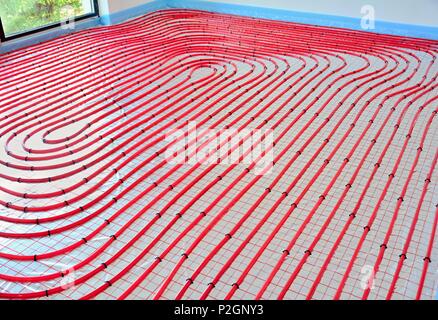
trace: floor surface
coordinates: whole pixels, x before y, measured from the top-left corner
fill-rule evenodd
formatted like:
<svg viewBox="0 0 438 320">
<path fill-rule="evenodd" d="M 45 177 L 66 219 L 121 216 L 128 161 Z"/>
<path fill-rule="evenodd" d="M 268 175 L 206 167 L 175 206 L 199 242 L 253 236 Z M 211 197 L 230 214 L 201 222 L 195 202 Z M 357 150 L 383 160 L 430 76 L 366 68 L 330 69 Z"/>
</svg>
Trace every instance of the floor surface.
<svg viewBox="0 0 438 320">
<path fill-rule="evenodd" d="M 116 26 L 93 28 L 0 56 L 0 298 L 83 299 L 255 299 L 434 299 L 437 285 L 437 156 L 438 42 L 323 27 L 255 19 L 187 10 L 168 10 L 152 13 Z"/>
</svg>

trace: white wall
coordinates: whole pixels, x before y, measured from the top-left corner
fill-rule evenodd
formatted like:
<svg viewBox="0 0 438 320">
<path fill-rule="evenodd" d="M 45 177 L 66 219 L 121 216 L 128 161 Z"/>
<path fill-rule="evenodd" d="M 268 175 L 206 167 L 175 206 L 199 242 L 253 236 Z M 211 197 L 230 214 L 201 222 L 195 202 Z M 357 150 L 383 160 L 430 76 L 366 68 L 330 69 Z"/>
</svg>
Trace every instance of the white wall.
<svg viewBox="0 0 438 320">
<path fill-rule="evenodd" d="M 152 0 L 106 0 L 108 3 L 109 12 L 112 13 L 116 12 L 121 11 L 148 3 L 154 1 Z"/>
<path fill-rule="evenodd" d="M 438 0 L 202 0 L 200 1 L 249 5 L 264 7 L 268 7 L 280 9 L 285 9 L 293 11 L 301 11 L 360 18 L 361 16 L 360 10 L 363 5 L 372 5 L 375 9 L 375 16 L 376 20 L 396 22 L 407 24 L 438 26 Z"/>
<path fill-rule="evenodd" d="M 99 0 L 99 7 L 101 15 L 110 14 L 112 14 L 118 12 L 145 4 L 153 1 L 155 0 Z"/>
</svg>

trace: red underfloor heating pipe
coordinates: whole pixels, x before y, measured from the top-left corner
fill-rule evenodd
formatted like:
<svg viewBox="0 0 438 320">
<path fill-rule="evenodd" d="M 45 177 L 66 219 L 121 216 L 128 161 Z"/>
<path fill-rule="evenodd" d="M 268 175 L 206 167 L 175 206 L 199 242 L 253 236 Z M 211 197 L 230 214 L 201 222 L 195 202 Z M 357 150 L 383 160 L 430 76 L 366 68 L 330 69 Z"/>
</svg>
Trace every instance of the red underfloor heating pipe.
<svg viewBox="0 0 438 320">
<path fill-rule="evenodd" d="M 438 129 L 435 117 L 438 111 L 438 84 L 437 41 L 209 13 L 200 11 L 172 9 L 154 12 L 119 25 L 89 29 L 9 53 L 0 55 L 0 299 L 62 298 L 77 299 L 401 299 L 434 299 L 436 278 L 437 187 Z"/>
</svg>

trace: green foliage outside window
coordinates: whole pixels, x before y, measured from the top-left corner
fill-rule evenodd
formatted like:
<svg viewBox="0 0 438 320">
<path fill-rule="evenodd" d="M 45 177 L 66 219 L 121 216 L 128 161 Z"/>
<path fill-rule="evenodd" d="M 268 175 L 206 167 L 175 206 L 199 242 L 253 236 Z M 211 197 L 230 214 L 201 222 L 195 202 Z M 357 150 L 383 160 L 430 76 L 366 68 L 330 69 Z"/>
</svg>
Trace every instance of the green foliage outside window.
<svg viewBox="0 0 438 320">
<path fill-rule="evenodd" d="M 0 16 L 2 20 L 4 29 L 6 35 L 22 32 L 50 24 L 59 22 L 65 17 L 66 7 L 70 9 L 69 11 L 74 11 L 74 15 L 78 16 L 89 12 L 83 12 L 82 4 L 82 0 L 0 0 Z"/>
</svg>

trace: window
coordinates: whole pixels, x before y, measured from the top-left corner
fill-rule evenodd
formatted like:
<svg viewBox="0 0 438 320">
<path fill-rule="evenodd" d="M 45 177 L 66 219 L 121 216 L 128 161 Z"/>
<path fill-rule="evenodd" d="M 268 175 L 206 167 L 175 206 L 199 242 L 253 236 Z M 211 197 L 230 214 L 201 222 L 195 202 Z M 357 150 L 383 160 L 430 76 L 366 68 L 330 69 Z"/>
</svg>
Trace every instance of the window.
<svg viewBox="0 0 438 320">
<path fill-rule="evenodd" d="M 8 40 L 38 32 L 54 27 L 60 26 L 73 29 L 71 22 L 98 15 L 98 11 L 97 0 L 0 0 L 0 36 L 2 41 Z"/>
</svg>

